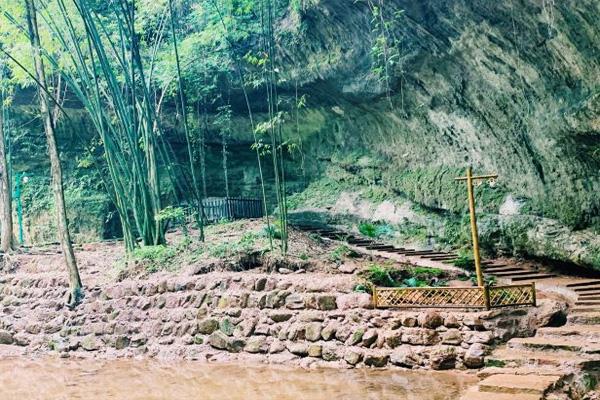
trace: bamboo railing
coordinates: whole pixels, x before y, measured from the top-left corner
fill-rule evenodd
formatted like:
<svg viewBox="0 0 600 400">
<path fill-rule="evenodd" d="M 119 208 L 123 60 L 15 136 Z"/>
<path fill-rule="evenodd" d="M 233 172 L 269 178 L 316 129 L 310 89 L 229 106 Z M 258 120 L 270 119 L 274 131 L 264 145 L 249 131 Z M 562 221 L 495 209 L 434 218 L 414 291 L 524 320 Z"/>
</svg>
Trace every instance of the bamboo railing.
<svg viewBox="0 0 600 400">
<path fill-rule="evenodd" d="M 469 308 L 488 309 L 516 306 L 536 306 L 536 296 L 535 283 L 530 284 L 476 287 L 426 287 L 404 288 L 391 288 L 373 287 L 373 300 L 376 308 Z"/>
</svg>

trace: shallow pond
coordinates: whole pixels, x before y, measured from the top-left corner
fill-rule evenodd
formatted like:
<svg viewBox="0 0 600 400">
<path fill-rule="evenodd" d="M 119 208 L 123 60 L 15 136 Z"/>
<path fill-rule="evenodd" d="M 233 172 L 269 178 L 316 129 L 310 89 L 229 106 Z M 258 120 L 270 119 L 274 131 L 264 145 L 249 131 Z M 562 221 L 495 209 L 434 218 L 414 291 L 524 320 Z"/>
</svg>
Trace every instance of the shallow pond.
<svg viewBox="0 0 600 400">
<path fill-rule="evenodd" d="M 475 377 L 463 374 L 402 371 L 337 370 L 324 369 L 313 371 L 270 366 L 220 365 L 188 362 L 164 363 L 146 360 L 114 360 L 108 361 L 86 360 L 63 360 L 57 359 L 29 360 L 17 358 L 0 360 L 0 400 L 30 400 L 37 399 L 50 400 L 95 399 L 152 400 L 165 399 L 188 400 L 238 400 L 267 399 L 288 400 L 306 399 L 311 400 L 360 400 L 371 399 L 418 400 L 457 399 L 465 389 L 476 381 Z"/>
</svg>

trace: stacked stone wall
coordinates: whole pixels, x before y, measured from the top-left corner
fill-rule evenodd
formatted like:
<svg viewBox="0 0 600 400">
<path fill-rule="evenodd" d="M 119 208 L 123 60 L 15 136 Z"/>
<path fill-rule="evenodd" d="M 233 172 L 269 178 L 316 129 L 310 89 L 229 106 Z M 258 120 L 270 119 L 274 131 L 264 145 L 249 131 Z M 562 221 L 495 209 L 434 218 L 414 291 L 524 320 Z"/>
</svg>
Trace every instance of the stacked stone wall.
<svg viewBox="0 0 600 400">
<path fill-rule="evenodd" d="M 520 309 L 477 312 L 372 310 L 370 294 L 353 292 L 351 284 L 333 275 L 313 276 L 236 273 L 210 273 L 193 277 L 155 279 L 144 281 L 126 281 L 88 289 L 84 303 L 72 312 L 63 306 L 63 298 L 67 288 L 66 282 L 42 277 L 5 277 L 0 280 L 0 344 L 20 349 L 23 353 L 36 355 L 56 352 L 64 357 L 80 355 L 100 358 L 146 356 L 173 359 L 218 360 L 249 359 L 261 362 L 295 364 L 304 366 L 428 368 L 432 369 L 479 368 L 492 346 L 515 336 L 530 336 L 541 322 L 540 309 Z M 558 306 L 548 305 L 543 310 L 555 310 Z"/>
</svg>

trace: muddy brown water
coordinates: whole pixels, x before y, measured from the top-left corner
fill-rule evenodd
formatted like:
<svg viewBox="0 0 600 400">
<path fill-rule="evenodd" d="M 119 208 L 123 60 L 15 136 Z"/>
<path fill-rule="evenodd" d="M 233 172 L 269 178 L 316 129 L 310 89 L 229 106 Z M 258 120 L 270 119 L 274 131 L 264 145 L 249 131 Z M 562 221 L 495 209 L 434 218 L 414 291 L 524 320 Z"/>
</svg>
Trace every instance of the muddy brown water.
<svg viewBox="0 0 600 400">
<path fill-rule="evenodd" d="M 41 360 L 5 359 L 0 361 L 0 399 L 5 400 L 70 400 L 75 399 L 172 400 L 239 400 L 293 400 L 301 399 L 320 400 L 362 400 L 369 399 L 420 400 L 457 399 L 464 390 L 477 380 L 474 376 L 466 374 L 400 371 L 338 370 L 307 370 L 268 366 L 263 367 L 240 365 L 220 365 L 188 362 L 164 363 L 146 360 L 117 360 L 105 361 L 46 359 Z"/>
</svg>

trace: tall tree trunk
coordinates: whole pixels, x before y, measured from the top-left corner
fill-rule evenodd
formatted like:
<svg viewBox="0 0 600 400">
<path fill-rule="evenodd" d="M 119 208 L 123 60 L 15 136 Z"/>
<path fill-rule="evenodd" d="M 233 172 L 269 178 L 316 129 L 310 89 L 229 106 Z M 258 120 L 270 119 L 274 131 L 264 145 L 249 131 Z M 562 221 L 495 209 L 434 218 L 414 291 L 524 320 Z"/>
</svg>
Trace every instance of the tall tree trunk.
<svg viewBox="0 0 600 400">
<path fill-rule="evenodd" d="M 63 189 L 62 171 L 55 134 L 55 127 L 47 93 L 47 82 L 40 48 L 41 48 L 38 29 L 35 0 L 25 0 L 27 15 L 27 20 L 35 67 L 37 82 L 46 89 L 39 88 L 40 112 L 43 120 L 50 160 L 53 191 L 56 209 L 57 227 L 59 239 L 65 259 L 69 275 L 70 294 L 66 303 L 71 307 L 77 306 L 83 296 L 82 285 L 69 233 Z"/>
<path fill-rule="evenodd" d="M 13 249 L 13 232 L 12 209 L 12 201 L 11 184 L 8 165 L 7 155 L 5 147 L 6 142 L 4 128 L 4 105 L 0 104 L 0 213 L 1 223 L 0 242 L 1 250 L 5 253 Z M 0 95 L 0 103 L 3 103 L 4 99 Z"/>
</svg>

